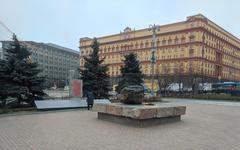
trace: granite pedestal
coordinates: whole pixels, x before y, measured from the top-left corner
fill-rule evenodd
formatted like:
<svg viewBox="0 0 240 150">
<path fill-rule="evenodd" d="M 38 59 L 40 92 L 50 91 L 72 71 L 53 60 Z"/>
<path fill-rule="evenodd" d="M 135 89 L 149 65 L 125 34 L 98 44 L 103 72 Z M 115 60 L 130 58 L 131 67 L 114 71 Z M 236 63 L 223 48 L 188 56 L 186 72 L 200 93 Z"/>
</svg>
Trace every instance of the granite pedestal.
<svg viewBox="0 0 240 150">
<path fill-rule="evenodd" d="M 95 104 L 93 107 L 93 111 L 99 112 L 98 113 L 98 119 L 124 124 L 140 127 L 144 127 L 156 125 L 163 123 L 173 122 L 182 120 L 181 119 L 181 115 L 184 115 L 186 112 L 186 106 L 181 106 L 170 104 L 165 104 L 165 103 L 157 105 L 143 105 L 145 104 L 137 105 L 129 105 L 118 103 L 113 103 L 109 104 Z"/>
</svg>

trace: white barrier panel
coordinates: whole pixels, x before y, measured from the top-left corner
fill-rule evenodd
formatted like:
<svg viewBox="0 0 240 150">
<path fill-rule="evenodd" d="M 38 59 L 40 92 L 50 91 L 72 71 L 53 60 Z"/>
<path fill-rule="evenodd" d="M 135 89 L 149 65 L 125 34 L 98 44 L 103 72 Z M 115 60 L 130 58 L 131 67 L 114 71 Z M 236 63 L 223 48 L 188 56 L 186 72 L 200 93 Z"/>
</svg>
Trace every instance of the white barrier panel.
<svg viewBox="0 0 240 150">
<path fill-rule="evenodd" d="M 73 108 L 82 108 L 87 107 L 87 103 L 86 100 L 36 100 L 35 102 L 37 109 L 56 109 Z M 105 103 L 103 104 L 111 103 L 108 99 L 95 99 L 94 102 L 94 104 Z"/>
</svg>

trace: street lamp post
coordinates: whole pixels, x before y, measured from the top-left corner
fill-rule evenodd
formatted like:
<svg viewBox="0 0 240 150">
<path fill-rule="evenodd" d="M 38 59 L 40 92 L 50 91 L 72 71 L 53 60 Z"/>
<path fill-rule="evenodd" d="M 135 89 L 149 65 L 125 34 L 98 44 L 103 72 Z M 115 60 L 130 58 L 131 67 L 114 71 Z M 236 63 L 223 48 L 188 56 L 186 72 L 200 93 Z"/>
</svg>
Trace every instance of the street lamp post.
<svg viewBox="0 0 240 150">
<path fill-rule="evenodd" d="M 152 31 L 152 50 L 151 65 L 151 76 L 152 84 L 151 91 L 151 95 L 154 96 L 154 65 L 156 61 L 155 58 L 156 45 L 155 47 L 156 41 L 156 31 L 160 31 L 160 26 L 158 25 L 152 24 L 154 25 L 149 25 L 149 31 Z"/>
<path fill-rule="evenodd" d="M 205 40 L 205 34 L 203 31 L 202 42 L 202 64 L 201 68 L 202 80 L 202 89 L 201 89 L 203 92 L 203 88 L 205 87 L 203 87 L 204 81 L 204 68 L 203 70 L 204 66 L 203 68 L 204 64 L 204 54 Z"/>
</svg>

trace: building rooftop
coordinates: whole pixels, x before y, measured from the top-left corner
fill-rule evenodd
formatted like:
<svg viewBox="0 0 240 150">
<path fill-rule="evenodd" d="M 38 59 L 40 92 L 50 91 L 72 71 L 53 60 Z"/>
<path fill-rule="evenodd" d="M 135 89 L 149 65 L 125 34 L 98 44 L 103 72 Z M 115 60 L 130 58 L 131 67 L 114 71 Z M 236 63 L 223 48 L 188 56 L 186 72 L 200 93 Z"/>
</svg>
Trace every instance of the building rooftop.
<svg viewBox="0 0 240 150">
<path fill-rule="evenodd" d="M 37 46 L 46 46 L 58 49 L 64 51 L 71 52 L 69 53 L 74 53 L 79 55 L 79 51 L 78 51 L 68 48 L 58 45 L 51 43 L 43 43 L 32 41 L 19 41 L 26 44 L 31 44 Z M 8 40 L 4 41 L 0 41 L 1 42 L 11 42 Z"/>
<path fill-rule="evenodd" d="M 234 39 L 235 41 L 240 42 L 240 39 L 236 36 L 229 32 L 225 29 L 212 21 L 202 14 L 200 13 L 195 15 L 189 16 L 188 17 L 187 15 L 186 20 L 178 22 L 162 25 L 160 25 L 160 28 L 165 26 L 174 25 L 186 22 L 187 21 L 190 19 L 196 18 L 199 19 L 203 19 L 209 22 L 213 25 L 215 25 L 218 29 L 216 30 L 220 30 L 219 29 L 223 31 L 223 35 L 224 34 L 229 37 Z M 101 39 L 111 37 L 120 35 L 126 31 L 131 32 L 138 32 L 146 30 L 148 30 L 148 28 L 136 29 L 136 31 L 134 27 L 134 31 L 133 29 L 132 31 L 130 27 L 126 27 L 123 32 L 122 32 L 115 34 L 103 36 L 97 37 L 97 39 Z M 82 37 L 84 38 L 80 38 L 80 41 L 86 41 L 90 40 L 91 42 L 92 38 L 86 37 Z"/>
<path fill-rule="evenodd" d="M 51 43 L 43 43 L 45 44 L 51 47 L 52 47 L 64 50 L 70 52 L 74 53 L 79 54 L 79 51 L 74 50 L 69 48 L 64 47 Z"/>
</svg>

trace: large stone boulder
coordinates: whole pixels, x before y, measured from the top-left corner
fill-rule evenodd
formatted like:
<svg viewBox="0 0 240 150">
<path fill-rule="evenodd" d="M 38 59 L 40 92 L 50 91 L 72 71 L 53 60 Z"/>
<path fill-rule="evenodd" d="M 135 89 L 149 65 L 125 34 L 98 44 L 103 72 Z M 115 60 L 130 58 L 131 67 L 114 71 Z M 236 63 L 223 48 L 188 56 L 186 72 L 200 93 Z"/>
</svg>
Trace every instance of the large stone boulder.
<svg viewBox="0 0 240 150">
<path fill-rule="evenodd" d="M 127 104 L 142 104 L 144 97 L 144 90 L 143 86 L 137 85 L 130 85 L 132 86 L 128 86 L 123 88 L 118 96 L 118 98 L 122 103 Z"/>
</svg>

